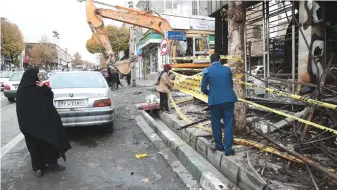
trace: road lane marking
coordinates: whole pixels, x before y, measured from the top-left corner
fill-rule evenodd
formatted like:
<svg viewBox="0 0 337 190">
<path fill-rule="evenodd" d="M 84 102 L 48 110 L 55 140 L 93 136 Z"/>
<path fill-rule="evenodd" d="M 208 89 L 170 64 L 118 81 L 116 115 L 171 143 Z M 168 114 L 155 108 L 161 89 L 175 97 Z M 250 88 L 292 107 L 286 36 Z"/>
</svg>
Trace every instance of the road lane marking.
<svg viewBox="0 0 337 190">
<path fill-rule="evenodd" d="M 14 138 L 8 143 L 3 147 L 1 149 L 1 155 L 0 159 L 2 159 L 3 156 L 7 154 L 10 150 L 24 138 L 24 135 L 21 133 Z"/>
</svg>

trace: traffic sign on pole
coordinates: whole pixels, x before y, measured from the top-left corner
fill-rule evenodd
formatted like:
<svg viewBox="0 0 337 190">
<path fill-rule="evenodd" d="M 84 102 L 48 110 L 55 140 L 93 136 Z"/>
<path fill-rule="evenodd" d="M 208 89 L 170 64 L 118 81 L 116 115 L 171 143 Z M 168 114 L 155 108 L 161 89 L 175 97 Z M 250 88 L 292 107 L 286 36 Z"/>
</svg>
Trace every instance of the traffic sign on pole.
<svg viewBox="0 0 337 190">
<path fill-rule="evenodd" d="M 160 43 L 160 47 L 161 55 L 166 55 L 168 52 L 169 47 L 168 46 L 168 40 L 165 38 L 164 37 Z"/>
</svg>

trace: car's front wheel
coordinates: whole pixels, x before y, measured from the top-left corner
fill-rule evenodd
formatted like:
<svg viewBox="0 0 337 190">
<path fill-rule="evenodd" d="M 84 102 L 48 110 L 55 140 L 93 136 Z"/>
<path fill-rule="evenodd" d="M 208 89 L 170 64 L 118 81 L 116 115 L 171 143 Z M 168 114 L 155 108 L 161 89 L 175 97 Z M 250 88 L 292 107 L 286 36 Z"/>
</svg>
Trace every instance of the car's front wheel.
<svg viewBox="0 0 337 190">
<path fill-rule="evenodd" d="M 104 127 L 105 131 L 109 133 L 113 133 L 114 128 L 114 124 L 112 121 L 111 123 L 105 124 Z"/>
<path fill-rule="evenodd" d="M 8 97 L 8 101 L 12 103 L 16 100 L 15 99 L 14 97 Z"/>
</svg>

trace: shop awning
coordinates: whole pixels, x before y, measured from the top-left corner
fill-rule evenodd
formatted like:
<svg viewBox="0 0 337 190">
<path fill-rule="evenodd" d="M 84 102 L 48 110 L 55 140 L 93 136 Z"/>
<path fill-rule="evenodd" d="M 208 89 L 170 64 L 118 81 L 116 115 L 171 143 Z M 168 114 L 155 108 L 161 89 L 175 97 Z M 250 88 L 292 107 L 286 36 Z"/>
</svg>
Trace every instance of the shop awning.
<svg viewBox="0 0 337 190">
<path fill-rule="evenodd" d="M 159 44 L 161 42 L 162 38 L 163 38 L 161 34 L 155 33 L 152 33 L 148 34 L 141 39 L 136 45 L 136 50 L 141 49 L 152 43 L 157 43 Z"/>
</svg>

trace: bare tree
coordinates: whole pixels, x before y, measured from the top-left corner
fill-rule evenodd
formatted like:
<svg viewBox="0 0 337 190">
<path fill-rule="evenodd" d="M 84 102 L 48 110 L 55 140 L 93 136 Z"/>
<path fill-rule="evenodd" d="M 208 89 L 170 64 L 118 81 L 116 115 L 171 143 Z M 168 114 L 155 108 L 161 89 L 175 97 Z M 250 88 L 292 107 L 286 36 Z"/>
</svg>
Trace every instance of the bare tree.
<svg viewBox="0 0 337 190">
<path fill-rule="evenodd" d="M 245 7 L 243 1 L 231 1 L 229 3 L 227 15 L 228 17 L 228 55 L 244 58 L 244 35 L 245 13 Z M 237 102 L 235 106 L 235 110 L 234 114 L 235 118 L 234 125 L 234 131 L 238 134 L 242 133 L 246 131 L 246 108 L 245 103 L 241 102 Z M 228 63 L 233 73 L 234 78 L 240 81 L 244 81 L 244 76 L 242 72 L 244 69 L 244 63 L 239 60 L 229 60 Z M 244 85 L 238 83 L 234 83 L 234 89 L 236 94 L 239 98 L 244 99 L 245 97 L 244 89 Z"/>
<path fill-rule="evenodd" d="M 74 59 L 72 61 L 72 66 L 73 68 L 79 65 L 83 65 L 83 61 L 81 56 L 79 52 L 76 52 L 74 55 Z"/>
<path fill-rule="evenodd" d="M 53 67 L 56 63 L 57 65 L 57 51 L 55 46 L 49 42 L 49 41 L 48 37 L 44 36 L 42 36 L 39 42 L 33 46 L 29 53 L 31 55 L 32 59 L 32 64 L 37 66 L 48 67 L 46 66 Z"/>
</svg>

